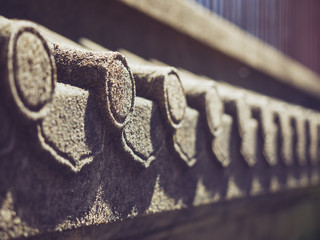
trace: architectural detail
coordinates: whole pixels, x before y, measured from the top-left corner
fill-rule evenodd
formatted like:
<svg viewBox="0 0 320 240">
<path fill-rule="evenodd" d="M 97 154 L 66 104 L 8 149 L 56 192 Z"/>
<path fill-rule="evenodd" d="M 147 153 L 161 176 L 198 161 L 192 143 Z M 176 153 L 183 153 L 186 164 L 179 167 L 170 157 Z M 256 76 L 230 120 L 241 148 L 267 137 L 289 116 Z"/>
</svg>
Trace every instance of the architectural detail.
<svg viewBox="0 0 320 240">
<path fill-rule="evenodd" d="M 272 166 L 276 165 L 279 161 L 277 152 L 279 140 L 278 142 L 279 128 L 280 127 L 276 124 L 275 119 L 275 115 L 272 109 L 269 108 L 270 104 L 270 101 L 263 99 L 264 100 L 262 105 L 260 109 L 260 116 L 263 134 L 264 143 L 263 150 L 263 154 L 265 157 L 267 162 Z"/>
<path fill-rule="evenodd" d="M 100 113 L 96 107 L 98 104 L 98 100 L 94 98 L 94 94 L 91 90 L 86 90 L 65 84 L 58 83 L 56 89 L 55 95 L 48 114 L 38 125 L 38 135 L 40 143 L 43 148 L 51 153 L 53 157 L 61 163 L 66 165 L 76 172 L 80 171 L 83 166 L 91 162 L 95 156 L 99 154 L 103 151 L 105 134 L 110 134 L 110 130 L 104 123 Z"/>
<path fill-rule="evenodd" d="M 184 73 L 181 81 L 177 69 L 168 67 L 132 65 L 132 74 L 125 58 L 120 53 L 89 51 L 51 43 L 51 50 L 34 26 L 17 21 L 13 22 L 2 17 L 5 28 L 2 41 L 2 49 L 8 49 L 8 56 L 3 57 L 2 64 L 7 73 L 4 81 L 9 88 L 18 109 L 29 117 L 37 119 L 34 111 L 43 112 L 42 108 L 46 108 L 46 115 L 42 114 L 37 129 L 41 146 L 60 162 L 70 167 L 73 171 L 78 172 L 86 164 L 92 162 L 93 158 L 103 152 L 106 135 L 114 133 L 114 128 L 121 131 L 113 136 L 121 139 L 124 151 L 145 167 L 149 167 L 167 142 L 169 148 L 177 152 L 181 159 L 191 167 L 198 161 L 197 156 L 204 148 L 198 146 L 197 139 L 200 131 L 212 141 L 208 144 L 216 158 L 223 167 L 228 167 L 231 162 L 231 138 L 237 137 L 232 129 L 236 129 L 239 137 L 239 151 L 250 168 L 257 163 L 258 130 L 262 132 L 263 155 L 271 167 L 278 163 L 278 150 L 284 165 L 291 166 L 296 158 L 301 166 L 309 165 L 308 157 L 314 165 L 318 160 L 318 113 L 240 89 L 216 82 L 210 79 L 196 79 Z M 38 47 L 31 48 L 33 53 L 44 57 L 37 58 L 37 62 L 31 61 L 32 54 L 23 51 L 31 40 L 36 42 Z M 5 140 L 11 134 L 10 122 L 4 118 L 3 123 L 9 126 L 3 133 Z M 32 94 L 39 85 L 44 94 Z M 57 66 L 58 84 L 55 83 L 55 64 Z M 34 76 L 42 81 L 29 83 Z M 135 88 L 137 88 L 138 100 L 135 104 Z M 278 135 L 280 135 L 280 149 L 278 149 Z M 51 51 L 56 61 L 51 62 Z M 186 97 L 190 106 L 186 108 Z M 35 99 L 34 95 L 45 98 Z M 5 67 L 5 61 L 9 64 Z M 12 141 L 2 140 L 9 143 Z"/>
<path fill-rule="evenodd" d="M 130 120 L 130 116 L 133 110 L 135 94 L 135 84 L 130 70 L 124 57 L 120 53 L 106 52 L 100 53 L 61 47 L 53 43 L 52 50 L 57 65 L 58 81 L 70 85 L 92 90 L 97 98 L 97 102 L 101 108 L 101 112 L 105 118 L 109 123 L 118 128 L 123 128 L 126 123 Z"/>
<path fill-rule="evenodd" d="M 216 89 L 217 85 L 210 81 L 199 81 L 195 78 L 191 78 L 187 76 L 183 79 L 183 85 L 185 89 L 189 105 L 199 110 L 204 120 L 206 127 L 207 125 L 206 131 L 210 134 L 209 138 L 212 139 L 211 147 L 213 153 L 219 162 L 225 167 L 229 165 L 231 160 L 230 157 L 230 145 L 229 147 L 232 122 L 232 117 L 224 113 L 224 105 Z"/>
<path fill-rule="evenodd" d="M 256 161 L 256 149 L 257 135 L 258 125 L 257 120 L 253 119 L 252 118 L 251 108 L 249 106 L 246 101 L 247 94 L 241 90 L 235 91 L 231 87 L 231 89 L 225 88 L 227 87 L 219 88 L 219 94 L 221 95 L 224 102 L 226 106 L 227 111 L 230 112 L 234 119 L 236 120 L 237 124 L 238 133 L 241 139 L 240 151 L 246 163 L 250 166 L 255 165 Z"/>
<path fill-rule="evenodd" d="M 292 117 L 290 114 L 290 110 L 288 111 L 289 110 L 285 108 L 287 106 L 283 105 L 280 105 L 277 110 L 277 114 L 279 118 L 281 135 L 281 139 L 280 143 L 281 147 L 281 157 L 285 165 L 290 166 L 293 164 L 294 157 L 293 153 L 294 149 L 293 138 L 293 122 Z"/>
<path fill-rule="evenodd" d="M 197 161 L 197 156 L 201 148 L 199 140 L 199 134 L 202 130 L 200 125 L 199 116 L 199 112 L 194 109 L 187 107 L 185 111 L 186 111 L 184 119 L 183 119 L 181 127 L 178 128 L 173 135 L 173 146 L 180 159 L 181 159 L 191 168 Z"/>
<path fill-rule="evenodd" d="M 0 17 L 0 168 L 0 180 L 5 182 L 0 188 L 0 237 L 5 239 L 27 237 L 90 226 L 107 224 L 138 216 L 146 216 L 161 212 L 209 204 L 239 198 L 249 198 L 319 185 L 320 112 L 300 106 L 171 67 L 149 62 L 145 64 L 132 61 L 134 54 L 128 54 L 128 62 L 125 56 L 118 52 L 85 50 L 76 43 L 63 45 L 53 40 L 45 41 L 46 34 L 32 24 L 17 20 L 13 21 Z M 32 229 L 27 231 L 13 230 L 11 222 L 16 213 L 18 229 Z M 49 214 L 42 209 L 52 207 L 56 212 Z M 34 218 L 29 214 L 40 204 Z M 46 174 L 50 175 L 50 181 L 36 185 L 46 179 Z M 28 196 L 28 188 L 35 186 L 35 190 Z M 23 185 L 24 180 L 26 174 L 26 190 Z M 4 171 L 3 166 L 12 168 Z"/>
<path fill-rule="evenodd" d="M 45 116 L 49 104 L 52 100 L 54 92 L 56 80 L 56 71 L 54 61 L 47 43 L 34 25 L 26 22 L 14 22 L 1 17 L 0 22 L 1 47 L 0 52 L 1 57 L 0 61 L 1 69 L 1 91 L 2 99 L 6 101 L 7 107 L 12 108 L 11 112 L 15 111 L 21 115 L 27 120 L 35 121 L 40 119 Z"/>
<path fill-rule="evenodd" d="M 144 66 L 139 66 L 133 65 L 132 68 L 133 75 L 136 83 L 137 95 L 142 97 L 156 101 L 159 106 L 162 115 L 170 128 L 174 129 L 178 128 L 180 123 L 183 119 L 185 112 L 186 105 L 186 101 L 184 91 L 182 86 L 180 80 L 179 76 L 177 72 L 174 68 L 152 66 L 154 67 Z"/>
<path fill-rule="evenodd" d="M 124 149 L 130 156 L 128 160 L 132 159 L 140 163 L 145 167 L 149 167 L 150 163 L 155 160 L 157 156 L 162 149 L 163 148 L 166 136 L 166 127 L 160 115 L 161 110 L 159 109 L 158 105 L 151 101 L 138 97 L 137 96 L 132 119 L 124 128 L 121 139 L 122 139 L 122 144 Z"/>
</svg>

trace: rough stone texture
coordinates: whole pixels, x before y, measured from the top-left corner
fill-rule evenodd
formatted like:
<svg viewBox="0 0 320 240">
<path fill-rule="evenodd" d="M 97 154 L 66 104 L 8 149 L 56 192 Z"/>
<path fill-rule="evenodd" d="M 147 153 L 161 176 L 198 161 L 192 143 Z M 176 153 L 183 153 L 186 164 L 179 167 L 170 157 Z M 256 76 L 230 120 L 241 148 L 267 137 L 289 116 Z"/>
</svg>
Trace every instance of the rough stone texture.
<svg viewBox="0 0 320 240">
<path fill-rule="evenodd" d="M 18 92 L 21 98 L 28 108 L 35 110 L 39 110 L 50 98 L 52 94 L 52 85 L 51 80 L 52 76 L 50 64 L 50 55 L 46 54 L 46 50 L 41 40 L 32 33 L 28 32 L 22 32 L 18 38 L 17 36 L 16 42 L 14 47 L 16 52 L 13 58 L 14 64 L 17 69 L 15 72 L 15 79 L 17 87 Z"/>
<path fill-rule="evenodd" d="M 126 220 L 121 222 L 95 226 L 90 228 L 79 228 L 77 230 L 45 235 L 34 239 L 64 239 L 83 239 L 87 240 L 94 239 L 150 239 L 154 240 L 161 239 L 210 239 L 214 238 L 223 239 L 234 239 L 236 234 L 237 239 L 293 239 L 317 239 L 318 230 L 314 235 L 308 233 L 313 228 L 317 228 L 318 215 L 312 210 L 312 204 L 317 200 L 308 197 L 310 193 L 291 193 L 258 197 L 256 197 L 254 202 L 249 202 L 245 200 L 216 204 L 216 208 L 209 207 L 210 205 L 187 209 L 180 211 L 173 211 L 162 214 L 151 215 L 140 218 Z M 286 209 L 277 207 L 280 204 L 286 204 Z M 278 211 L 274 211 L 275 207 Z M 269 212 L 273 212 L 272 216 Z M 309 199 L 304 201 L 302 199 Z"/>
<path fill-rule="evenodd" d="M 182 68 L 194 73 L 205 76 L 274 97 L 310 108 L 319 109 L 319 103 L 316 99 L 305 93 L 286 84 L 270 74 L 274 70 L 286 78 L 291 79 L 293 83 L 314 90 L 319 89 L 318 83 L 306 85 L 306 81 L 313 82 L 314 77 L 305 75 L 300 71 L 302 66 L 290 67 L 292 62 L 288 61 L 279 64 L 279 58 L 275 56 L 265 44 L 256 44 L 257 41 L 243 34 L 237 36 L 233 35 L 235 31 L 239 32 L 234 25 L 226 24 L 211 13 L 198 12 L 199 8 L 187 7 L 191 4 L 184 0 L 160 1 L 155 0 L 131 1 L 114 1 L 96 0 L 92 1 L 78 0 L 76 5 L 71 1 L 58 0 L 54 1 L 48 0 L 38 0 L 22 2 L 18 0 L 5 1 L 1 1 L 0 15 L 12 18 L 27 19 L 38 23 L 77 42 L 81 38 L 85 37 L 113 51 L 125 50 L 148 60 L 156 60 L 178 68 Z M 266 73 L 260 72 L 255 64 L 249 65 L 240 58 L 236 59 L 227 53 L 237 52 L 243 56 L 259 63 L 258 67 L 266 69 Z M 200 33 L 199 35 L 193 34 L 191 36 L 186 34 L 186 29 Z M 208 44 L 203 43 L 200 38 L 206 33 Z M 156 18 L 152 17 L 152 12 L 162 12 L 166 14 L 159 14 Z M 148 7 L 148 2 L 153 2 L 157 7 Z M 215 26 L 214 30 L 208 28 L 209 23 Z M 229 50 L 227 52 L 218 46 L 222 45 Z M 216 47 L 211 43 L 217 43 Z M 136 6 L 142 4 L 140 8 Z"/>
<path fill-rule="evenodd" d="M 83 165 L 91 162 L 96 155 L 100 154 L 103 150 L 104 142 L 106 131 L 106 126 L 102 122 L 102 118 L 96 108 L 97 103 L 93 96 L 92 92 L 68 85 L 58 83 L 55 96 L 47 115 L 38 126 L 38 134 L 40 142 L 43 148 L 50 152 L 58 161 L 71 167 L 75 171 L 80 171 Z"/>
<path fill-rule="evenodd" d="M 178 128 L 179 124 L 182 120 L 184 116 L 186 105 L 186 101 L 184 91 L 182 86 L 177 72 L 174 68 L 164 67 L 159 67 L 139 66 L 133 65 L 132 69 L 134 77 L 136 84 L 137 91 L 137 95 L 149 99 L 155 100 L 159 104 L 160 110 L 165 119 L 170 127 L 174 128 Z"/>
<path fill-rule="evenodd" d="M 164 141 L 166 133 L 166 129 L 163 123 L 160 118 L 159 109 L 156 104 L 148 100 L 141 98 L 137 98 L 135 107 L 132 119 L 125 127 L 123 131 L 122 139 L 122 143 L 125 151 L 129 153 L 129 157 L 140 163 L 145 167 L 149 167 L 150 163 L 155 160 L 158 155 L 162 149 L 164 145 Z"/>
<path fill-rule="evenodd" d="M 256 162 L 256 148 L 258 124 L 257 120 L 253 119 L 251 109 L 247 102 L 246 95 L 242 90 L 235 92 L 233 88 L 229 88 L 225 86 L 223 86 L 219 89 L 219 93 L 224 100 L 227 107 L 227 111 L 231 112 L 233 116 L 236 120 L 238 125 L 237 127 L 238 131 L 241 141 L 240 151 L 245 161 L 249 166 L 253 166 Z"/>
<path fill-rule="evenodd" d="M 200 110 L 202 114 L 201 115 L 207 127 L 207 131 L 210 138 L 212 138 L 212 151 L 214 155 L 221 164 L 225 167 L 229 165 L 231 160 L 230 155 L 230 148 L 229 146 L 231 134 L 232 118 L 228 115 L 224 113 L 224 106 L 216 89 L 216 85 L 210 81 L 197 81 L 196 77 L 189 74 L 182 74 L 183 78 L 183 85 L 185 89 L 189 105 L 194 107 Z"/>
<path fill-rule="evenodd" d="M 5 239 L 25 238 L 34 239 L 118 239 L 125 238 L 154 239 L 183 237 L 183 230 L 191 239 L 197 237 L 209 238 L 214 235 L 222 239 L 232 239 L 236 236 L 245 240 L 250 236 L 272 238 L 317 236 L 316 226 L 319 222 L 319 140 L 318 136 L 320 113 L 209 79 L 173 70 L 174 77 L 168 76 L 168 70 L 161 72 L 159 66 L 149 66 L 151 74 L 134 81 L 124 57 L 118 53 L 85 51 L 55 44 L 47 54 L 56 56 L 51 69 L 57 65 L 58 79 L 54 93 L 45 105 L 46 111 L 30 122 L 16 117 L 23 112 L 10 94 L 16 86 L 8 84 L 8 76 L 17 69 L 8 68 L 6 63 L 10 61 L 6 51 L 1 52 L 1 84 L 7 87 L 9 93 L 1 91 L 0 171 L 0 238 Z M 10 28 L 4 28 L 7 33 L 0 37 L 1 49 L 5 49 L 7 36 L 11 36 Z M 172 126 L 168 120 L 168 115 L 180 120 L 179 124 Z M 5 24 L 20 26 L 21 22 L 2 19 Z M 138 96 L 135 101 L 134 83 L 141 84 L 137 89 Z M 19 68 L 20 75 L 28 74 L 28 68 Z M 279 144 L 270 145 L 269 140 L 277 138 Z M 37 66 L 46 65 L 46 57 Z M 32 28 L 36 35 L 43 39 L 36 29 Z M 316 134 L 307 134 L 308 130 L 315 130 Z M 36 52 L 42 48 L 29 48 Z M 285 229 L 298 229 L 294 233 Z M 46 76 L 45 72 L 34 76 Z M 34 67 L 35 72 L 43 68 Z M 33 64 L 27 60 L 24 64 Z M 177 90 L 177 96 L 171 94 Z M 277 226 L 281 223 L 284 228 Z"/>
<path fill-rule="evenodd" d="M 57 66 L 58 81 L 75 86 L 87 89 L 92 89 L 95 93 L 102 112 L 105 118 L 109 120 L 111 124 L 121 128 L 129 121 L 133 109 L 135 94 L 135 84 L 130 70 L 125 59 L 121 54 L 112 52 L 93 52 L 62 47 L 53 43 L 52 50 Z"/>
<path fill-rule="evenodd" d="M 185 118 L 183 119 L 181 127 L 177 129 L 173 136 L 173 144 L 176 151 L 181 159 L 186 162 L 189 167 L 191 167 L 196 163 L 197 159 L 197 155 L 201 150 L 200 142 L 197 141 L 198 137 L 200 124 L 199 117 L 199 113 L 195 110 L 191 108 L 187 108 L 186 111 Z"/>
<path fill-rule="evenodd" d="M 23 21 L 16 23 L 1 17 L 1 47 L 0 52 L 1 58 L 0 62 L 1 66 L 1 77 L 2 95 L 7 104 L 14 108 L 27 119 L 36 120 L 44 116 L 47 109 L 47 105 L 52 101 L 56 79 L 56 71 L 52 56 L 48 46 L 41 34 L 37 31 L 35 25 Z"/>
<path fill-rule="evenodd" d="M 233 119 L 229 115 L 223 114 L 222 119 L 222 124 L 221 129 L 217 134 L 213 141 L 212 142 L 212 150 L 214 154 L 217 159 L 222 165 L 223 167 L 227 167 L 230 164 L 231 160 L 231 151 L 229 143 L 231 142 L 232 135 L 232 131 Z"/>
</svg>

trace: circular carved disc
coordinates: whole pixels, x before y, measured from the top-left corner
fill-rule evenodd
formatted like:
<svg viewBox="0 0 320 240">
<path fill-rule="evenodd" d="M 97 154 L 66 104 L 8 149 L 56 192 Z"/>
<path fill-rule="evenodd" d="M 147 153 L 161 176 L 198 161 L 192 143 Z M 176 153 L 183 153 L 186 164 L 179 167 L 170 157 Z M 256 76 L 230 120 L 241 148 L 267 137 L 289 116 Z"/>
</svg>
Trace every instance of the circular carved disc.
<svg viewBox="0 0 320 240">
<path fill-rule="evenodd" d="M 32 27 L 26 26 L 18 27 L 16 32 L 12 34 L 9 45 L 8 60 L 8 69 L 10 89 L 14 100 L 20 111 L 28 118 L 35 120 L 43 117 L 46 104 L 51 102 L 54 91 L 56 79 L 55 66 L 49 49 L 46 42 L 38 32 Z"/>
</svg>

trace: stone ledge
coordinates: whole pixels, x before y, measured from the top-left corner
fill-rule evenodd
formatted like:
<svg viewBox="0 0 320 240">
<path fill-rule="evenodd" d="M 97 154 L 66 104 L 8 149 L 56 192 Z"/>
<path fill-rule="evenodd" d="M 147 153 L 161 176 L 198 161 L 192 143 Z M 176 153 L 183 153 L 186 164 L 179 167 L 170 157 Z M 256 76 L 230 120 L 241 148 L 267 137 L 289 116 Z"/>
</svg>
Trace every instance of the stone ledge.
<svg viewBox="0 0 320 240">
<path fill-rule="evenodd" d="M 243 199 L 254 202 L 258 196 L 268 197 L 277 194 L 289 194 L 295 191 L 307 192 L 310 187 L 319 186 L 319 134 L 320 116 L 318 112 L 205 78 L 172 68 L 156 66 L 152 63 L 137 62 L 137 56 L 127 53 L 128 61 L 119 53 L 79 49 L 66 45 L 62 56 L 58 42 L 46 42 L 46 34 L 30 23 L 2 19 L 2 23 L 12 27 L 0 28 L 14 44 L 17 38 L 10 38 L 16 33 L 10 29 L 20 28 L 24 31 L 31 29 L 46 47 L 42 49 L 31 48 L 32 42 L 27 42 L 25 47 L 15 49 L 22 52 L 26 50 L 49 55 L 48 59 L 54 59 L 51 66 L 57 69 L 58 75 L 48 73 L 55 88 L 51 98 L 46 103 L 47 110 L 36 118 L 30 118 L 20 107 L 11 91 L 13 87 L 21 89 L 25 97 L 22 101 L 32 102 L 34 95 L 23 92 L 38 86 L 27 82 L 26 87 L 22 87 L 23 76 L 31 74 L 37 84 L 43 70 L 36 69 L 34 74 L 26 71 L 39 62 L 28 60 L 12 69 L 7 63 L 13 58 L 6 49 L 8 41 L 1 41 L 1 85 L 7 86 L 1 92 L 0 178 L 0 237 L 7 238 L 31 237 L 49 233 L 56 234 L 70 230 L 81 229 L 149 216 L 202 206 L 207 206 Z M 131 94 L 125 94 L 134 104 L 132 111 L 123 111 L 122 101 L 128 101 L 120 96 L 128 90 Z M 115 124 L 107 118 L 114 113 L 127 116 L 124 125 Z M 17 77 L 16 85 L 8 84 L 11 74 Z M 116 64 L 110 64 L 109 57 L 112 61 L 119 60 Z M 109 112 L 111 103 L 115 110 Z M 102 101 L 108 98 L 115 102 Z M 170 92 L 181 93 L 173 96 Z M 133 84 L 121 84 L 126 81 Z M 15 71 L 23 74 L 14 75 Z M 108 91 L 114 87 L 116 91 Z M 86 69 L 83 74 L 78 73 Z"/>
<path fill-rule="evenodd" d="M 217 15 L 210 12 L 192 1 L 186 0 L 169 0 L 165 1 L 149 0 L 120 0 L 130 6 L 175 29 L 203 43 L 209 47 L 222 52 L 238 60 L 259 71 L 263 72 L 277 80 L 296 88 L 319 99 L 320 93 L 320 76 L 306 67 L 276 50 L 232 24 L 224 20 Z"/>
</svg>

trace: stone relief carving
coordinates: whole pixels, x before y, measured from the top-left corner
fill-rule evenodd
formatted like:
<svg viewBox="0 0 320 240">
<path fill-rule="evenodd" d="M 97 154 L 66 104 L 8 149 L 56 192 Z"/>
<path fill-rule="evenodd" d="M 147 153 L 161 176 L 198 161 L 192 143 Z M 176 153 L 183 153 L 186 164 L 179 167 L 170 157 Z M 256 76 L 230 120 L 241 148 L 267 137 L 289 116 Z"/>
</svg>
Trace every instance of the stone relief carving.
<svg viewBox="0 0 320 240">
<path fill-rule="evenodd" d="M 155 160 L 169 136 L 168 146 L 191 168 L 197 161 L 197 132 L 203 131 L 209 137 L 212 154 L 224 168 L 231 163 L 230 144 L 232 136 L 232 126 L 236 126 L 240 139 L 239 151 L 250 168 L 256 163 L 258 129 L 261 128 L 263 137 L 263 155 L 271 167 L 278 163 L 278 150 L 284 164 L 291 166 L 295 157 L 303 167 L 311 159 L 314 165 L 318 158 L 318 130 L 317 113 L 256 94 L 215 82 L 211 80 L 195 79 L 185 74 L 180 75 L 176 68 L 147 65 L 132 64 L 131 68 L 122 54 L 109 51 L 90 51 L 47 42 L 31 23 L 11 21 L 1 17 L 2 31 L 1 44 L 2 54 L 1 65 L 4 70 L 2 76 L 2 84 L 7 91 L 3 91 L 5 105 L 9 106 L 29 120 L 37 122 L 38 137 L 44 150 L 49 151 L 58 161 L 70 167 L 73 171 L 78 172 L 86 164 L 90 163 L 94 157 L 103 151 L 105 135 L 116 133 L 122 144 L 124 152 L 129 153 L 132 159 L 147 167 Z M 2 122 L 7 125 L 1 136 L 3 150 L 9 148 L 4 144 L 13 142 L 13 128 L 5 117 Z M 259 118 L 252 118 L 255 111 L 259 113 Z M 205 128 L 199 128 L 199 122 L 204 123 Z M 282 148 L 278 149 L 278 140 Z M 136 91 L 138 99 L 135 103 Z"/>
<path fill-rule="evenodd" d="M 56 79 L 56 70 L 54 60 L 47 43 L 35 27 L 35 26 L 29 23 L 17 22 L 13 22 L 2 17 L 0 18 L 1 26 L 1 57 L 0 61 L 1 67 L 1 80 L 3 98 L 7 105 L 21 115 L 27 120 L 35 121 L 41 119 L 47 112 L 49 103 L 52 101 L 55 89 Z"/>
<path fill-rule="evenodd" d="M 54 56 L 57 67 L 58 81 L 67 84 L 85 89 L 91 89 L 94 93 L 104 118 L 110 124 L 121 129 L 130 120 L 130 116 L 133 110 L 135 95 L 135 84 L 132 75 L 125 58 L 120 53 L 110 52 L 93 52 L 62 47 L 54 43 L 51 50 Z"/>
<path fill-rule="evenodd" d="M 125 126 L 121 136 L 123 148 L 129 155 L 127 160 L 133 159 L 145 167 L 149 167 L 152 161 L 154 161 L 159 153 L 162 149 L 165 141 L 167 128 L 163 123 L 158 105 L 151 101 L 143 98 L 137 97 L 136 99 L 136 103 L 131 121 Z"/>
<path fill-rule="evenodd" d="M 56 89 L 55 95 L 49 111 L 48 113 L 38 125 L 38 137 L 43 148 L 51 153 L 51 154 L 57 161 L 70 167 L 73 171 L 78 172 L 86 164 L 90 163 L 94 157 L 102 152 L 104 144 L 104 139 L 106 132 L 106 128 L 99 111 L 95 108 L 98 104 L 96 99 L 92 99 L 94 94 L 90 91 L 82 89 L 65 84 L 58 83 Z"/>
<path fill-rule="evenodd" d="M 197 168 L 208 155 L 211 161 L 205 163 L 208 169 L 218 166 L 212 174 L 224 189 L 226 199 L 261 193 L 273 193 L 279 190 L 305 186 L 319 183 L 319 136 L 320 114 L 314 110 L 307 109 L 262 95 L 197 76 L 193 76 L 171 67 L 139 64 L 131 64 L 122 54 L 109 51 L 95 51 L 79 49 L 45 40 L 46 34 L 39 31 L 35 25 L 21 21 L 13 21 L 0 17 L 0 65 L 1 69 L 0 110 L 0 160 L 9 154 L 16 148 L 16 133 L 23 127 L 29 129 L 27 138 L 38 143 L 37 154 L 48 153 L 55 164 L 72 171 L 76 177 L 84 171 L 84 166 L 91 166 L 98 157 L 106 161 L 110 148 L 114 148 L 122 164 L 137 164 L 141 166 L 137 175 L 159 168 L 166 168 L 166 158 L 176 161 L 168 170 L 178 175 L 188 171 L 179 165 L 180 161 L 188 169 Z M 298 183 L 291 184 L 294 173 Z M 217 193 L 215 201 L 222 199 Z M 195 192 L 192 183 L 189 191 Z M 169 191 L 170 186 L 161 186 Z M 160 185 L 158 176 L 154 178 Z M 263 183 L 266 190 L 261 191 Z M 260 155 L 265 162 L 261 163 Z M 282 180 L 282 175 L 288 179 Z"/>
<path fill-rule="evenodd" d="M 137 91 L 137 95 L 155 101 L 159 106 L 162 115 L 169 128 L 175 129 L 179 128 L 179 123 L 183 120 L 185 112 L 186 105 L 186 101 L 183 87 L 182 87 L 178 72 L 173 68 L 165 67 L 132 65 L 132 70 L 136 85 Z"/>
</svg>

